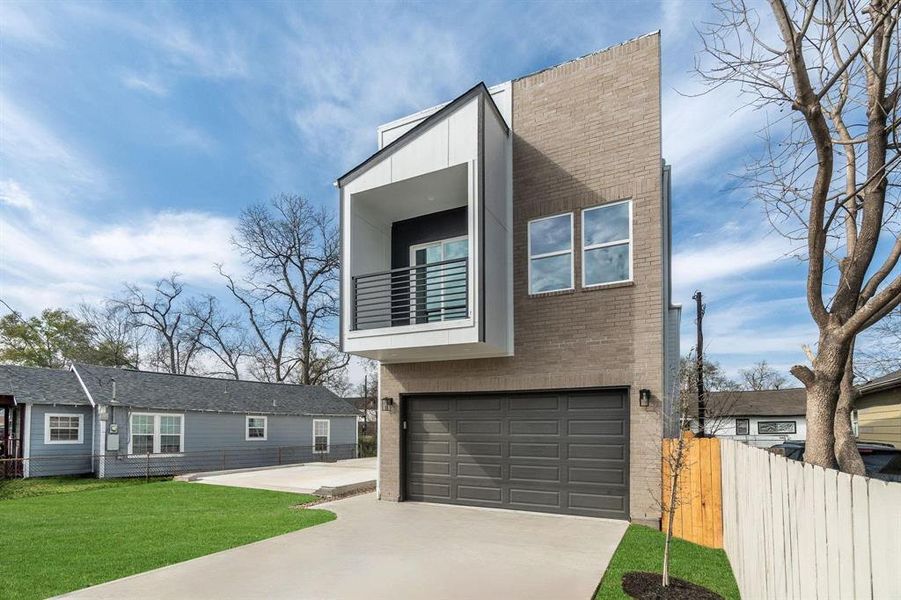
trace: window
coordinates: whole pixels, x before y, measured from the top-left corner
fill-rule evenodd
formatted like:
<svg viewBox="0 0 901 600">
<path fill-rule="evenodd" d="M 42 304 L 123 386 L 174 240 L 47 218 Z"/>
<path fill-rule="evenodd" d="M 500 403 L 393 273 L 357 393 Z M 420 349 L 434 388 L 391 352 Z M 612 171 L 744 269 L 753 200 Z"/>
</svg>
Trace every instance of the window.
<svg viewBox="0 0 901 600">
<path fill-rule="evenodd" d="M 467 267 L 464 261 L 416 269 L 411 273 L 412 321 L 416 323 L 422 323 L 463 318 L 467 317 Z M 457 259 L 465 259 L 468 255 L 468 236 L 463 236 L 439 241 L 410 246 L 410 266 L 415 267 Z"/>
<path fill-rule="evenodd" d="M 745 418 L 737 418 L 736 421 L 736 428 L 735 426 L 736 435 L 749 435 L 749 429 L 750 431 L 749 423 L 749 419 Z"/>
<path fill-rule="evenodd" d="M 574 285 L 573 268 L 573 213 L 538 219 L 529 222 L 528 229 L 529 273 L 529 293 L 533 294 L 572 289 Z"/>
<path fill-rule="evenodd" d="M 757 423 L 758 434 L 796 434 L 796 421 L 762 421 Z"/>
<path fill-rule="evenodd" d="M 45 444 L 79 444 L 83 443 L 83 415 L 71 414 L 53 414 L 47 413 L 45 416 L 45 433 L 44 440 Z"/>
<path fill-rule="evenodd" d="M 183 452 L 183 415 L 166 414 L 132 413 L 130 417 L 130 435 L 129 454 L 175 454 Z"/>
<path fill-rule="evenodd" d="M 313 420 L 313 437 L 314 453 L 329 453 L 330 420 Z"/>
<path fill-rule="evenodd" d="M 584 287 L 629 281 L 632 277 L 631 242 L 631 201 L 624 201 L 587 209 L 582 212 L 582 242 L 583 246 L 582 281 Z"/>
<path fill-rule="evenodd" d="M 262 441 L 267 441 L 267 417 L 261 416 L 246 416 L 246 441 L 253 441 L 257 440 Z"/>
</svg>

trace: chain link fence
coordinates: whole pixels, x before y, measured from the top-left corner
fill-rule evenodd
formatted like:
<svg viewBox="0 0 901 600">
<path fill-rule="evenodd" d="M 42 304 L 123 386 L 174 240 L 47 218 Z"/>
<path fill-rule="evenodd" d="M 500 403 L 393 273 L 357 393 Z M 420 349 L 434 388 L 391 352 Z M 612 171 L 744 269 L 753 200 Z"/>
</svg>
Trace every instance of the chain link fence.
<svg viewBox="0 0 901 600">
<path fill-rule="evenodd" d="M 147 479 L 210 471 L 217 471 L 289 465 L 318 462 L 329 462 L 366 456 L 370 454 L 370 447 L 360 444 L 331 445 L 325 449 L 312 446 L 289 446 L 246 448 L 235 447 L 212 450 L 181 452 L 176 454 L 115 454 L 95 455 L 91 454 L 42 456 L 23 459 L 0 459 L 0 480 L 27 476 L 32 477 L 94 474 L 106 478 L 143 478 Z"/>
</svg>

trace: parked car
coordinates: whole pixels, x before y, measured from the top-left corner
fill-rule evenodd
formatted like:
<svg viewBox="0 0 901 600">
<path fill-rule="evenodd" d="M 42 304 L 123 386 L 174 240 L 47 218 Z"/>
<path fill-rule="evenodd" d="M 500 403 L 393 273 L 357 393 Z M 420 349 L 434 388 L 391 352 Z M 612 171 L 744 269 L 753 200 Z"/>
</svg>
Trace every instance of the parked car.
<svg viewBox="0 0 901 600">
<path fill-rule="evenodd" d="M 885 443 L 871 443 L 858 443 L 858 449 L 861 454 L 865 467 L 867 476 L 883 480 L 901 482 L 901 449 L 897 449 L 893 445 Z M 805 445 L 805 441 L 788 441 L 774 446 L 768 449 L 772 452 L 793 460 L 803 460 Z"/>
</svg>

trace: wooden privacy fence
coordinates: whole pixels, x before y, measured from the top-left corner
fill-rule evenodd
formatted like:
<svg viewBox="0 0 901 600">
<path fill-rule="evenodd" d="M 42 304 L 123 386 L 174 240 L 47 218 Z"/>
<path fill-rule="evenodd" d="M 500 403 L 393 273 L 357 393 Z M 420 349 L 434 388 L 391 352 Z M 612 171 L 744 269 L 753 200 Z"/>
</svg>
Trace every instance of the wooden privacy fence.
<svg viewBox="0 0 901 600">
<path fill-rule="evenodd" d="M 721 440 L 723 543 L 743 598 L 766 599 L 888 599 L 901 598 L 901 484 L 859 477 L 794 461 L 738 442 Z"/>
<path fill-rule="evenodd" d="M 674 536 L 702 545 L 715 548 L 723 548 L 723 534 L 720 451 L 720 440 L 715 438 L 695 438 L 689 434 L 683 440 L 683 468 L 680 474 L 673 524 Z M 662 446 L 663 458 L 663 470 L 662 487 L 664 502 L 669 502 L 671 486 L 671 463 L 676 453 L 679 440 L 665 439 Z M 663 526 L 664 532 L 668 525 L 668 513 L 664 509 Z"/>
</svg>

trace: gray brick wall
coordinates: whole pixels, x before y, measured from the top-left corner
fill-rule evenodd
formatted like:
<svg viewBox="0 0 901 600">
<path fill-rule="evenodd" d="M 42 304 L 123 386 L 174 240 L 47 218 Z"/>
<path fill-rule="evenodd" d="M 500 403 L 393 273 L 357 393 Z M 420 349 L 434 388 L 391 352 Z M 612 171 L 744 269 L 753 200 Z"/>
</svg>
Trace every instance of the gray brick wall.
<svg viewBox="0 0 901 600">
<path fill-rule="evenodd" d="M 631 513 L 633 520 L 654 521 L 660 517 L 655 499 L 660 491 L 661 402 L 663 395 L 663 325 L 661 175 L 660 56 L 659 35 L 652 35 L 515 81 L 513 85 L 513 163 L 515 356 L 507 358 L 382 365 L 380 394 L 400 400 L 401 394 L 442 391 L 530 390 L 608 386 L 631 386 Z M 633 201 L 633 282 L 603 288 L 581 289 L 580 209 L 629 198 Z M 527 267 L 527 222 L 532 218 L 575 211 L 575 291 L 528 296 Z M 395 501 L 400 493 L 399 467 L 400 409 L 382 415 L 381 431 L 380 498 Z M 655 396 L 649 408 L 638 407 L 638 389 L 649 388 Z"/>
</svg>

